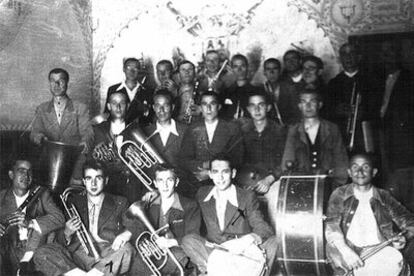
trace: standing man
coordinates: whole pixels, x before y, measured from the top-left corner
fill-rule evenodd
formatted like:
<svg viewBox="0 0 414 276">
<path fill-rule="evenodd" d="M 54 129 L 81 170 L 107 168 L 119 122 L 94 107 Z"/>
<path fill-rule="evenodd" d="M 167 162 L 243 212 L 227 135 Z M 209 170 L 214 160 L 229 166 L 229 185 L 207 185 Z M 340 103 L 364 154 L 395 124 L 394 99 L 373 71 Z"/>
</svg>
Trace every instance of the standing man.
<svg viewBox="0 0 414 276">
<path fill-rule="evenodd" d="M 85 104 L 72 100 L 68 97 L 67 92 L 69 79 L 69 75 L 66 70 L 59 68 L 55 68 L 49 72 L 49 79 L 50 91 L 52 95 L 51 101 L 45 102 L 37 107 L 31 133 L 30 138 L 36 145 L 40 145 L 43 140 L 48 140 L 61 142 L 73 145 L 79 145 L 83 147 L 82 155 L 78 158 L 73 171 L 71 182 L 80 183 L 81 175 L 81 170 L 85 157 L 92 145 L 93 137 L 93 131 L 90 122 L 89 111 Z"/>
<path fill-rule="evenodd" d="M 372 181 L 377 172 L 370 157 L 359 153 L 351 158 L 348 173 L 353 183 L 339 187 L 331 194 L 328 205 L 327 214 L 328 218 L 325 233 L 327 241 L 327 255 L 338 275 L 343 275 L 340 270 L 353 271 L 353 275 L 382 275 L 387 276 L 408 275 L 408 271 L 404 271 L 403 257 L 399 250 L 403 249 L 407 242 L 406 238 L 412 238 L 414 234 L 414 215 L 393 198 L 389 192 L 373 186 Z M 386 247 L 371 257 L 364 260 L 362 256 L 364 251 L 381 243 L 392 238 L 392 244 Z M 396 236 L 397 231 L 406 231 L 403 235 Z"/>
<path fill-rule="evenodd" d="M 181 150 L 181 160 L 185 168 L 193 173 L 199 181 L 208 179 L 209 166 L 211 158 L 217 154 L 224 152 L 228 154 L 236 166 L 240 165 L 242 161 L 243 147 L 241 132 L 237 124 L 223 120 L 218 118 L 218 113 L 221 107 L 216 93 L 212 92 L 205 92 L 201 97 L 201 105 L 203 120 L 193 123 L 186 131 L 183 140 Z"/>
<path fill-rule="evenodd" d="M 195 80 L 195 67 L 193 63 L 187 60 L 183 60 L 178 66 L 178 74 L 180 82 L 180 85 L 178 89 L 178 95 L 175 102 L 176 102 L 177 109 L 176 111 L 177 117 L 176 115 L 177 120 L 185 124 L 189 124 L 193 121 L 199 119 L 200 111 L 200 106 L 197 104 L 199 103 L 200 87 L 199 82 Z"/>
<path fill-rule="evenodd" d="M 11 187 L 0 191 L 0 266 L 1 272 L 6 273 L 3 275 L 16 275 L 16 271 L 19 270 L 21 275 L 26 275 L 34 270 L 45 272 L 43 262 L 32 261 L 32 259 L 38 248 L 42 245 L 46 243 L 47 235 L 64 226 L 64 215 L 54 202 L 50 193 L 46 188 L 40 188 L 38 192 L 34 194 L 31 193 L 38 187 L 32 186 L 32 165 L 26 158 L 19 158 L 14 163 L 8 174 L 11 181 Z M 30 204 L 21 210 L 17 209 L 31 196 Z"/>
<path fill-rule="evenodd" d="M 158 83 L 158 87 L 157 85 L 156 91 L 162 89 L 166 89 L 172 93 L 173 97 L 176 97 L 178 92 L 178 87 L 176 83 L 174 82 L 173 78 L 174 68 L 172 63 L 168 60 L 162 60 L 157 63 L 156 68 L 156 72 Z"/>
<path fill-rule="evenodd" d="M 248 79 L 248 61 L 245 55 L 237 54 L 232 57 L 231 62 L 231 66 L 235 79 L 234 83 L 230 87 L 226 88 L 220 96 L 222 100 L 223 106 L 222 114 L 224 119 L 238 119 L 247 116 L 247 111 L 246 109 L 248 100 L 248 96 L 250 92 L 260 90 L 263 88 L 251 85 Z"/>
<path fill-rule="evenodd" d="M 380 96 L 375 94 L 379 90 L 378 87 L 379 82 L 365 72 L 362 71 L 360 67 L 362 56 L 354 45 L 347 43 L 342 45 L 339 51 L 340 60 L 343 67 L 343 71 L 339 73 L 336 77 L 329 81 L 326 96 L 325 113 L 327 118 L 338 125 L 344 140 L 348 146 L 352 134 L 350 131 L 351 127 L 347 121 L 350 121 L 357 103 L 358 105 L 358 114 L 355 133 L 355 144 L 352 150 L 357 152 L 365 150 L 362 126 L 362 121 L 371 120 L 378 117 L 378 112 L 377 107 Z M 358 95 L 360 99 L 359 103 L 356 102 Z"/>
<path fill-rule="evenodd" d="M 335 184 L 338 185 L 344 184 L 347 179 L 346 171 L 348 162 L 347 152 L 342 142 L 342 138 L 338 128 L 335 124 L 323 119 L 319 117 L 319 112 L 323 104 L 320 93 L 314 90 L 303 90 L 299 97 L 300 101 L 298 105 L 302 115 L 302 121 L 290 127 L 288 131 L 286 144 L 282 160 L 282 169 L 285 170 L 289 169 L 289 165 L 293 165 L 293 169 L 306 173 L 331 173 Z"/>
<path fill-rule="evenodd" d="M 264 220 L 262 214 L 259 209 L 259 202 L 254 192 L 242 189 L 233 184 L 233 179 L 237 171 L 231 165 L 230 160 L 224 156 L 219 155 L 211 160 L 209 175 L 215 186 L 205 186 L 200 188 L 196 197 L 201 209 L 203 220 L 206 226 L 207 234 L 205 238 L 195 234 L 186 235 L 183 239 L 183 247 L 185 252 L 196 265 L 202 273 L 207 273 L 208 258 L 213 249 L 205 245 L 207 241 L 219 245 L 227 241 L 233 240 L 235 246 L 229 250 L 228 257 L 232 257 L 231 252 L 238 253 L 243 253 L 246 248 L 254 244 L 265 250 L 266 254 L 266 262 L 269 269 L 266 275 L 270 275 L 270 273 L 277 250 L 277 242 L 272 229 Z M 245 260 L 239 256 L 239 260 Z"/>
<path fill-rule="evenodd" d="M 119 91 L 127 96 L 129 106 L 127 110 L 126 119 L 127 124 L 137 120 L 142 127 L 149 123 L 151 118 L 150 109 L 153 91 L 147 87 L 144 86 L 144 82 L 146 77 L 144 70 L 141 68 L 141 64 L 139 60 L 135 58 L 126 58 L 123 64 L 123 71 L 125 75 L 125 80 L 109 87 L 107 93 L 105 108 L 105 112 L 108 113 L 107 105 L 109 102 L 110 97 L 112 93 Z"/>
<path fill-rule="evenodd" d="M 201 91 L 208 91 L 210 90 L 220 94 L 224 88 L 224 83 L 218 75 L 217 75 L 220 69 L 220 58 L 219 53 L 215 50 L 207 50 L 205 57 L 205 65 L 206 69 L 199 79 Z"/>
</svg>

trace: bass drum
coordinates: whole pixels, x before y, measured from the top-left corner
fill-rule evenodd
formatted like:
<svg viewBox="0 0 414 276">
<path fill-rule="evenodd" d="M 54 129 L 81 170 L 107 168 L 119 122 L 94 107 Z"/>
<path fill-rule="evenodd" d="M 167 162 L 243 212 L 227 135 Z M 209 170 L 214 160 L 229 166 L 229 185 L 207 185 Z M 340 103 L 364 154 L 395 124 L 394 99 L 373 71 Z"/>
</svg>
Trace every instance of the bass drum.
<svg viewBox="0 0 414 276">
<path fill-rule="evenodd" d="M 207 268 L 208 276 L 239 276 L 243 275 L 256 276 L 263 276 L 266 271 L 266 257 L 264 252 L 257 246 L 253 244 L 253 243 L 242 252 L 243 256 L 230 253 L 231 249 L 238 246 L 238 239 L 234 239 L 225 242 L 220 245 L 221 249 L 214 249 L 210 255 L 209 255 Z"/>
<path fill-rule="evenodd" d="M 280 183 L 280 188 L 278 198 L 276 216 L 276 230 L 279 247 L 277 257 L 278 263 L 282 271 L 286 275 L 329 275 L 325 257 L 324 234 L 323 219 L 324 221 L 323 211 L 325 175 L 294 176 L 282 176 Z"/>
</svg>

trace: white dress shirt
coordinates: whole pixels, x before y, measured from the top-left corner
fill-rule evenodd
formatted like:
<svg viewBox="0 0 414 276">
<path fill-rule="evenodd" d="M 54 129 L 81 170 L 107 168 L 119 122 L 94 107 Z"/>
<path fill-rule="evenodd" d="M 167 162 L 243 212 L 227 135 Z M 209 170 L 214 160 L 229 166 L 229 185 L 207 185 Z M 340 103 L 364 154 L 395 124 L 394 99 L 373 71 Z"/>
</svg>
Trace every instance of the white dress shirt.
<svg viewBox="0 0 414 276">
<path fill-rule="evenodd" d="M 122 90 L 120 89 L 125 88 L 128 95 L 130 101 L 132 101 L 134 98 L 138 90 L 141 85 L 138 81 L 137 84 L 132 90 L 129 89 L 124 80 L 116 90 L 117 91 Z"/>
<path fill-rule="evenodd" d="M 100 212 L 105 195 L 103 193 L 103 196 L 97 198 L 95 197 L 91 197 L 87 196 L 88 202 L 89 226 L 89 230 L 92 236 L 96 242 L 106 242 L 105 240 L 101 239 L 98 235 L 98 221 Z"/>
<path fill-rule="evenodd" d="M 320 122 L 316 122 L 318 123 L 311 125 L 313 124 L 304 124 L 305 132 L 307 133 L 310 140 L 312 144 L 312 146 L 315 142 L 319 128 L 320 124 Z"/>
<path fill-rule="evenodd" d="M 171 119 L 171 123 L 168 125 L 162 126 L 157 120 L 156 125 L 156 132 L 158 132 L 160 136 L 163 146 L 166 146 L 168 139 L 170 134 L 175 134 L 173 135 L 179 136 L 176 126 L 176 123 L 174 119 Z"/>
<path fill-rule="evenodd" d="M 213 139 L 214 135 L 214 133 L 218 124 L 218 120 L 214 121 L 216 122 L 210 123 L 205 122 L 206 129 L 208 137 L 209 143 L 211 143 Z"/>
</svg>

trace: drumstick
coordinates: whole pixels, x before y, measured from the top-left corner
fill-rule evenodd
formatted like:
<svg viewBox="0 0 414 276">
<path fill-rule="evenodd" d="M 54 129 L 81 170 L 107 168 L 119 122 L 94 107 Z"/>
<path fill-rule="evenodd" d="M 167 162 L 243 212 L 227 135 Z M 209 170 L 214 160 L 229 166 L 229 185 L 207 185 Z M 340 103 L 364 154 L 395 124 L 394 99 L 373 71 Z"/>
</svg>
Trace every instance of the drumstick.
<svg viewBox="0 0 414 276">
<path fill-rule="evenodd" d="M 223 251 L 231 254 L 234 255 L 247 258 L 248 259 L 259 263 L 263 262 L 260 260 L 256 260 L 258 259 L 253 258 L 242 253 L 237 253 L 233 252 L 227 248 L 221 245 L 214 243 L 206 241 L 205 244 L 208 248 L 209 247 Z"/>
</svg>

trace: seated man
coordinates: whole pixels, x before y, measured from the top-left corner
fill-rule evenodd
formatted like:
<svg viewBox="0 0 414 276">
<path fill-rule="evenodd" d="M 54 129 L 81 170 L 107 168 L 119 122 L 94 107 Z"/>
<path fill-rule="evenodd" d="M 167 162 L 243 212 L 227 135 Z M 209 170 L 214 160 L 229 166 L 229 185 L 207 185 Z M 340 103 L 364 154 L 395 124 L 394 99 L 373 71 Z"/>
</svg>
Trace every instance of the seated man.
<svg viewBox="0 0 414 276">
<path fill-rule="evenodd" d="M 243 151 L 243 144 L 240 130 L 237 124 L 223 120 L 218 118 L 218 113 L 221 107 L 218 96 L 215 92 L 206 92 L 201 97 L 201 105 L 203 120 L 193 123 L 186 131 L 183 140 L 181 150 L 181 160 L 185 168 L 193 173 L 196 178 L 200 181 L 208 179 L 209 160 L 215 155 L 221 152 L 225 152 L 230 156 L 231 160 L 236 167 L 241 164 Z"/>
<path fill-rule="evenodd" d="M 162 249 L 171 251 L 179 262 L 186 273 L 187 276 L 191 271 L 188 258 L 181 247 L 182 239 L 186 234 L 199 234 L 201 219 L 200 211 L 196 201 L 179 195 L 175 191 L 179 181 L 174 168 L 165 164 L 160 164 L 155 169 L 154 183 L 160 195 L 148 205 L 145 211 L 151 224 L 154 229 L 166 228 L 158 233 L 159 237 L 156 241 L 157 245 Z M 153 275 L 150 270 L 138 254 L 131 271 L 133 275 Z M 168 262 L 160 271 L 162 275 L 169 274 L 178 275 L 179 270 L 177 265 L 168 256 Z M 138 231 L 131 230 L 131 232 L 139 234 L 143 231 L 147 231 L 146 226 L 141 223 L 135 225 Z"/>
<path fill-rule="evenodd" d="M 43 244 L 45 244 L 48 234 L 64 226 L 64 215 L 54 202 L 51 195 L 47 189 L 32 186 L 32 165 L 26 158 L 19 158 L 14 163 L 12 168 L 8 173 L 11 180 L 11 187 L 0 191 L 0 272 L 4 275 L 16 275 L 16 271 L 20 268 L 20 275 L 26 275 L 32 268 L 32 258 L 36 250 Z M 44 271 L 42 264 L 35 262 L 35 270 Z M 35 193 L 32 192 L 36 189 L 40 189 Z"/>
<path fill-rule="evenodd" d="M 298 105 L 302 115 L 302 121 L 289 127 L 286 143 L 281 165 L 283 170 L 291 169 L 303 173 L 315 173 L 320 174 L 327 173 L 331 174 L 335 185 L 340 185 L 345 183 L 347 179 L 346 171 L 348 160 L 346 150 L 343 144 L 340 132 L 336 125 L 319 117 L 319 111 L 322 106 L 322 102 L 321 95 L 315 90 L 302 90 L 299 97 L 300 101 Z"/>
<path fill-rule="evenodd" d="M 335 269 L 341 268 L 346 271 L 353 271 L 353 275 L 382 275 L 386 276 L 399 275 L 408 275 L 403 272 L 403 257 L 399 251 L 405 246 L 406 238 L 414 236 L 414 215 L 393 198 L 389 192 L 373 186 L 372 181 L 377 172 L 370 157 L 360 153 L 351 158 L 348 173 L 353 182 L 337 188 L 330 197 L 327 212 L 328 219 L 326 225 L 327 252 L 328 258 L 332 260 L 332 264 Z M 367 250 L 389 239 L 393 241 L 391 246 L 386 247 L 371 257 L 366 259 L 362 257 Z M 401 231 L 406 231 L 403 235 L 397 235 L 395 226 Z"/>
<path fill-rule="evenodd" d="M 245 170 L 243 174 L 247 172 L 257 172 L 258 176 L 258 181 L 253 184 L 250 188 L 260 194 L 265 194 L 269 209 L 269 213 L 273 227 L 275 224 L 272 214 L 276 214 L 276 210 L 275 197 L 278 192 L 279 183 L 275 183 L 281 175 L 281 161 L 286 140 L 286 129 L 267 117 L 271 107 L 269 99 L 264 92 L 250 93 L 247 109 L 252 119 L 246 126 L 242 128 L 244 149 L 243 167 Z"/>
<path fill-rule="evenodd" d="M 103 164 L 97 161 L 87 161 L 84 166 L 83 172 L 84 172 L 83 182 L 86 189 L 86 195 L 72 195 L 71 201 L 79 213 L 80 217 L 72 217 L 67 221 L 64 229 L 58 237 L 61 243 L 66 245 L 71 253 L 75 264 L 85 271 L 93 271 L 94 275 L 116 275 L 125 273 L 129 270 L 133 251 L 132 247 L 128 242 L 133 234 L 124 228 L 128 223 L 127 219 L 124 215 L 128 207 L 127 198 L 116 196 L 103 191 L 108 181 Z M 84 249 L 75 233 L 81 228 L 82 221 L 94 242 L 93 243 L 100 257 L 99 262 L 95 258 L 87 254 Z"/>
<path fill-rule="evenodd" d="M 120 195 L 126 197 L 130 203 L 134 202 L 142 197 L 146 191 L 145 191 L 143 186 L 139 181 L 129 170 L 126 165 L 122 163 L 116 152 L 116 148 L 114 146 L 115 142 L 122 134 L 127 125 L 126 120 L 126 113 L 129 105 L 127 95 L 118 90 L 110 94 L 107 105 L 106 106 L 110 114 L 108 120 L 101 123 L 93 127 L 95 136 L 95 146 L 92 155 L 93 158 L 105 162 L 106 168 L 107 170 L 108 182 L 106 186 L 106 191 L 116 195 Z M 135 126 L 138 127 L 138 123 L 130 123 Z"/>
<path fill-rule="evenodd" d="M 267 274 L 269 276 L 277 250 L 277 243 L 272 228 L 264 221 L 263 216 L 259 209 L 259 204 L 256 196 L 254 192 L 242 189 L 234 185 L 233 181 L 236 171 L 231 165 L 230 161 L 227 157 L 219 155 L 211 160 L 209 175 L 215 186 L 204 186 L 199 189 L 196 197 L 201 209 L 203 220 L 206 226 L 207 234 L 205 238 L 195 234 L 186 235 L 183 239 L 183 249 L 190 258 L 198 267 L 202 273 L 207 273 L 208 258 L 213 249 L 206 246 L 206 241 L 219 245 L 227 241 L 236 239 L 236 246 L 232 249 L 230 254 L 242 254 L 247 247 L 255 244 L 266 251 L 266 261 L 268 268 Z"/>
</svg>

